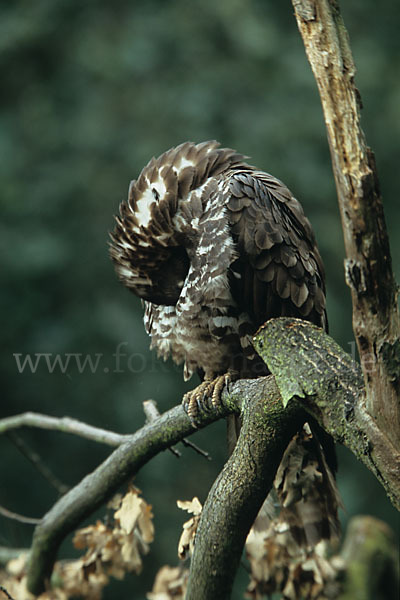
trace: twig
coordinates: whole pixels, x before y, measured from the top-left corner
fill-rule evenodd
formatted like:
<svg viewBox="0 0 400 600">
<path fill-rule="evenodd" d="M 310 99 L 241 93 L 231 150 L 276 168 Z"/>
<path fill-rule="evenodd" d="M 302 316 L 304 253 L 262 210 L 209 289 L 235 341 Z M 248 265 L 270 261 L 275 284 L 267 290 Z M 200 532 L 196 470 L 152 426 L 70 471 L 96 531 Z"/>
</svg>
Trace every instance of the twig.
<svg viewBox="0 0 400 600">
<path fill-rule="evenodd" d="M 143 402 L 143 406 L 146 417 L 146 422 L 151 422 L 160 416 L 159 410 L 155 401 L 150 399 Z M 205 458 L 210 461 L 212 460 L 211 456 L 204 450 L 189 440 L 184 438 L 180 441 L 183 445 L 192 449 L 199 454 Z M 168 449 L 178 457 L 181 457 L 181 454 L 176 448 L 172 447 Z"/>
<path fill-rule="evenodd" d="M 71 434 L 77 435 L 86 439 L 112 446 L 117 446 L 123 443 L 130 437 L 129 434 L 118 434 L 114 432 L 95 427 L 74 419 L 67 417 L 58 418 L 38 413 L 31 412 L 28 412 L 5 418 L 0 420 L 0 434 L 4 433 L 10 430 L 26 426 L 58 431 Z"/>
<path fill-rule="evenodd" d="M 40 523 L 41 519 L 37 518 L 27 517 L 11 511 L 2 506 L 0 506 L 0 514 L 7 518 L 26 524 L 36 525 Z"/>
<path fill-rule="evenodd" d="M 211 462 L 212 458 L 209 453 L 204 450 L 189 440 L 185 438 L 181 440 L 182 444 L 190 448 Z"/>
<path fill-rule="evenodd" d="M 27 444 L 22 438 L 13 431 L 11 430 L 7 432 L 9 438 L 23 455 L 30 461 L 39 473 L 49 482 L 52 487 L 56 489 L 59 494 L 62 495 L 68 491 L 69 487 L 62 482 L 54 475 L 50 469 L 43 461 L 39 455 L 31 448 Z"/>
<path fill-rule="evenodd" d="M 146 418 L 146 422 L 149 423 L 153 422 L 158 418 L 160 417 L 160 413 L 158 409 L 156 401 L 152 399 L 148 399 L 148 400 L 143 401 L 143 407 Z"/>
<path fill-rule="evenodd" d="M 4 587 L 0 585 L 0 591 L 4 593 L 9 600 L 15 600 Z"/>
</svg>

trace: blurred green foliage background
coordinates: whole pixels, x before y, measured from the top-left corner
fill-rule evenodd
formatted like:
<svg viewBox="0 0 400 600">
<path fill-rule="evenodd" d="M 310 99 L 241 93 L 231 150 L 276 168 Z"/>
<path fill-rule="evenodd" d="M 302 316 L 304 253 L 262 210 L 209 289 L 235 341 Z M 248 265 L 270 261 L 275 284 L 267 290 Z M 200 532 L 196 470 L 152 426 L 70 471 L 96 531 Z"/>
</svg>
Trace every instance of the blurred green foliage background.
<svg viewBox="0 0 400 600">
<path fill-rule="evenodd" d="M 18 0 L 0 5 L 1 137 L 1 324 L 2 417 L 30 410 L 57 416 L 68 415 L 117 432 L 133 432 L 145 422 L 141 402 L 153 397 L 162 412 L 180 401 L 183 392 L 198 383 L 183 384 L 180 367 L 159 362 L 148 350 L 148 340 L 143 328 L 140 301 L 119 285 L 108 256 L 107 239 L 120 201 L 126 196 L 128 185 L 148 160 L 182 141 L 215 139 L 250 156 L 252 163 L 284 180 L 303 204 L 314 227 L 327 270 L 328 306 L 331 334 L 346 350 L 354 352 L 349 291 L 344 284 L 342 235 L 320 103 L 289 2 L 267 0 L 151 0 L 145 1 L 107 0 Z M 400 74 L 399 1 L 381 0 L 378 9 L 372 0 L 349 0 L 342 7 L 358 70 L 356 81 L 364 101 L 363 122 L 368 141 L 376 153 L 395 268 L 399 266 L 398 145 L 400 129 Z M 214 456 L 211 463 L 185 448 L 180 461 L 169 453 L 162 454 L 145 467 L 135 481 L 154 508 L 156 536 L 142 576 L 112 583 L 105 598 L 144 598 L 160 565 L 177 563 L 176 549 L 184 514 L 176 508 L 176 500 L 197 496 L 203 501 L 226 456 L 224 422 L 195 435 L 193 439 Z M 0 505 L 30 516 L 40 516 L 56 501 L 57 493 L 4 436 L 1 440 Z M 66 484 L 72 486 L 109 454 L 109 449 L 64 434 L 26 430 L 19 433 Z M 344 525 L 351 514 L 375 514 L 396 527 L 398 518 L 378 484 L 347 452 L 339 448 L 339 484 L 345 501 Z M 57 367 L 51 374 L 42 359 L 34 374 L 27 367 L 20 373 L 13 354 L 51 353 L 65 359 L 66 352 L 99 357 L 98 369 L 79 371 L 73 359 L 63 374 Z M 29 546 L 33 528 L 0 518 L 0 545 Z M 237 599 L 246 584 L 243 572 L 237 581 Z M 122 355 L 118 366 L 114 355 L 120 344 Z M 71 546 L 66 543 L 61 554 L 71 556 Z"/>
</svg>

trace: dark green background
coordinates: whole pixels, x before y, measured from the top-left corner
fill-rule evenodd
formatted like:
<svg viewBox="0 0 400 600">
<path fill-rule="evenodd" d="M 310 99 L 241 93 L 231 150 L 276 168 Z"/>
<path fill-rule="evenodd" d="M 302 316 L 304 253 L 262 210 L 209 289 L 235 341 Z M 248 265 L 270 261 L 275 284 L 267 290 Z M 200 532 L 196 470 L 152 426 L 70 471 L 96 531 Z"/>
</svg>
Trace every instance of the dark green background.
<svg viewBox="0 0 400 600">
<path fill-rule="evenodd" d="M 148 350 L 148 340 L 142 326 L 140 301 L 119 285 L 108 257 L 107 240 L 119 202 L 126 196 L 128 185 L 150 158 L 183 141 L 215 139 L 250 156 L 252 163 L 284 180 L 302 202 L 315 230 L 327 271 L 328 305 L 331 335 L 349 352 L 353 346 L 350 293 L 344 283 L 342 235 L 320 103 L 289 2 L 252 0 L 161 0 L 135 1 L 21 0 L 0 6 L 1 138 L 1 318 L 2 417 L 30 410 L 57 416 L 67 415 L 120 432 L 132 432 L 143 424 L 142 400 L 156 398 L 161 412 L 180 401 L 183 392 L 198 383 L 183 384 L 180 368 L 159 362 Z M 377 157 L 394 264 L 399 266 L 398 193 L 400 73 L 399 1 L 381 0 L 378 10 L 373 0 L 347 0 L 342 7 L 358 70 L 356 81 L 364 102 L 363 123 L 367 138 Z M 211 464 L 184 448 L 181 460 L 164 452 L 143 469 L 135 482 L 154 508 L 156 536 L 141 579 L 131 576 L 107 589 L 106 598 L 144 598 L 160 565 L 177 563 L 176 549 L 184 514 L 176 508 L 176 500 L 198 495 L 202 502 L 225 457 L 225 424 L 218 423 L 193 438 L 214 456 Z M 1 438 L 0 505 L 31 516 L 41 516 L 55 502 L 57 494 L 18 452 L 7 438 Z M 66 484 L 73 485 L 110 453 L 107 448 L 62 434 L 26 430 L 20 434 Z M 340 465 L 339 482 L 346 508 L 344 524 L 352 514 L 373 513 L 396 527 L 396 515 L 375 479 L 346 452 L 339 449 Z M 49 373 L 42 362 L 35 373 L 19 373 L 12 353 L 103 354 L 96 373 L 80 372 L 72 365 L 64 373 Z M 33 528 L 0 518 L 0 545 L 29 545 Z M 121 341 L 130 359 L 124 356 L 116 374 L 114 352 Z M 236 585 L 240 591 L 246 583 L 243 575 Z M 64 545 L 64 555 L 71 554 L 70 546 Z"/>
</svg>

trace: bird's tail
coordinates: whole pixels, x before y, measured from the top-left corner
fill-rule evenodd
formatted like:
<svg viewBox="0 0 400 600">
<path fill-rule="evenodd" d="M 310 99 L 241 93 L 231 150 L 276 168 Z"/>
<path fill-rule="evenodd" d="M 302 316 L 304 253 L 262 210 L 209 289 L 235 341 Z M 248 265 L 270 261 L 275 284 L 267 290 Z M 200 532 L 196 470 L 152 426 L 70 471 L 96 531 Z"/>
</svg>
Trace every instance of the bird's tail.
<svg viewBox="0 0 400 600">
<path fill-rule="evenodd" d="M 338 512 L 341 502 L 335 479 L 336 461 L 333 440 L 315 422 L 305 424 L 302 430 L 293 437 L 284 454 L 274 480 L 273 487 L 265 501 L 253 525 L 246 542 L 246 551 L 250 564 L 252 576 L 248 592 L 250 598 L 261 598 L 263 594 L 270 594 L 274 592 L 283 592 L 283 597 L 296 599 L 302 597 L 305 592 L 304 581 L 309 585 L 326 585 L 326 579 L 333 578 L 334 574 L 327 560 L 328 551 L 338 541 L 340 530 Z M 228 417 L 228 445 L 230 452 L 234 448 L 240 429 L 240 423 L 236 417 Z"/>
<path fill-rule="evenodd" d="M 297 433 L 289 444 L 283 456 L 274 481 L 274 488 L 279 504 L 277 519 L 283 531 L 285 525 L 288 532 L 295 543 L 302 547 L 313 547 L 322 540 L 333 541 L 338 538 L 340 529 L 338 517 L 338 509 L 341 503 L 334 475 L 328 463 L 325 451 L 314 430 L 307 422 L 301 432 Z"/>
<path fill-rule="evenodd" d="M 318 425 L 306 423 L 301 431 L 295 435 L 287 447 L 277 472 L 272 489 L 260 511 L 250 532 L 246 544 L 246 550 L 252 572 L 252 576 L 248 591 L 250 598 L 259 598 L 263 594 L 278 592 L 283 593 L 283 597 L 295 600 L 299 598 L 319 598 L 318 594 L 314 596 L 309 590 L 325 589 L 328 585 L 335 585 L 336 573 L 327 559 L 330 550 L 338 540 L 340 531 L 338 512 L 341 502 L 334 475 L 335 465 L 335 457 L 332 439 L 318 429 Z"/>
</svg>

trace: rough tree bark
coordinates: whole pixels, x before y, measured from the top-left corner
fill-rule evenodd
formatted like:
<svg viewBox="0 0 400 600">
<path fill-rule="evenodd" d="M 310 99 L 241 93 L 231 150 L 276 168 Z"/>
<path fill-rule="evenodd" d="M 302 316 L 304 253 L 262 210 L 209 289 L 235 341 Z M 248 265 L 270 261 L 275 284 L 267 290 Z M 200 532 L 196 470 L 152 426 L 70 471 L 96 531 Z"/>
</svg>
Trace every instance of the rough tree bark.
<svg viewBox="0 0 400 600">
<path fill-rule="evenodd" d="M 400 452 L 393 452 L 393 446 L 366 410 L 364 385 L 360 367 L 325 332 L 309 323 L 297 319 L 279 318 L 268 321 L 255 336 L 255 347 L 275 377 L 266 379 L 252 380 L 243 387 L 223 392 L 223 400 L 235 401 L 238 392 L 242 394 L 242 413 L 244 424 L 235 450 L 211 490 L 204 507 L 196 535 L 196 541 L 186 600 L 229 599 L 234 577 L 246 536 L 258 510 L 270 489 L 283 452 L 296 426 L 304 422 L 303 406 L 335 440 L 348 447 L 375 475 L 385 488 L 394 506 L 400 510 Z M 282 403 L 273 408 L 277 396 Z"/>
<path fill-rule="evenodd" d="M 247 535 L 271 487 L 284 452 L 292 437 L 302 426 L 306 419 L 306 413 L 297 402 L 285 409 L 273 377 L 269 377 L 256 380 L 242 380 L 242 390 L 238 397 L 233 390 L 224 392 L 223 401 L 238 402 L 242 407 L 242 426 L 239 439 L 231 456 L 211 488 L 202 512 L 196 536 L 195 551 L 192 558 L 187 592 L 184 600 L 208 600 L 213 597 L 222 600 L 230 597 L 231 590 Z"/>
<path fill-rule="evenodd" d="M 293 398 L 297 399 L 304 407 L 335 440 L 349 448 L 357 458 L 367 466 L 384 487 L 390 500 L 396 508 L 400 511 L 400 452 L 393 446 L 368 410 L 361 368 L 335 341 L 315 326 L 301 320 L 285 318 L 271 319 L 263 326 L 255 337 L 255 347 L 268 366 L 275 379 L 285 406 Z"/>
<path fill-rule="evenodd" d="M 385 431 L 395 448 L 400 449 L 400 333 L 396 283 L 392 272 L 390 250 L 374 156 L 367 144 L 360 123 L 360 95 L 354 83 L 355 69 L 348 37 L 336 0 L 293 0 L 296 19 L 319 91 L 324 115 L 330 149 L 344 236 L 346 255 L 345 266 L 346 280 L 351 290 L 353 307 L 353 327 L 359 351 L 366 391 L 366 400 L 368 411 L 375 419 L 381 431 Z"/>
<path fill-rule="evenodd" d="M 340 429 L 342 441 L 349 436 L 355 444 L 362 444 L 356 452 L 359 458 L 368 457 L 369 466 L 384 485 L 397 507 L 400 439 L 400 409 L 399 405 L 400 363 L 399 320 L 397 302 L 397 288 L 392 271 L 389 245 L 373 152 L 367 147 L 360 123 L 360 96 L 354 84 L 355 69 L 347 34 L 336 0 L 292 0 L 298 25 L 319 90 L 325 119 L 344 234 L 346 254 L 345 268 L 347 284 L 351 287 L 353 308 L 353 326 L 360 354 L 365 391 L 361 390 L 359 375 L 352 379 L 351 405 L 345 400 L 332 406 L 326 401 L 309 409 L 321 418 L 321 424 L 334 435 Z M 286 392 L 291 386 L 293 394 L 311 394 L 307 399 L 313 398 L 324 390 L 319 385 L 320 372 L 312 372 L 309 362 L 301 376 L 302 385 L 292 376 L 289 383 L 285 372 L 286 400 L 292 396 Z M 204 556 L 201 541 L 208 525 L 204 516 L 199 527 L 191 577 L 189 582 L 188 599 L 208 597 L 192 593 Z M 356 412 L 364 419 L 364 442 L 349 426 Z M 220 598 L 229 598 L 229 589 L 220 587 L 214 596 Z M 327 367 L 340 374 L 342 365 L 336 359 Z M 208 520 L 213 519 L 213 507 L 207 502 L 205 508 Z M 203 586 L 207 586 L 215 577 L 211 572 Z M 274 374 L 282 374 L 282 360 Z M 344 417 L 343 428 L 339 425 L 339 412 Z M 393 496 L 389 480 L 397 490 Z M 350 390 L 342 388 L 344 399 Z M 274 347 L 271 356 L 279 349 L 279 344 Z M 373 359 L 374 370 L 367 369 Z M 258 350 L 263 344 L 258 337 Z M 285 397 L 285 385 L 281 390 Z M 224 508 L 229 510 L 229 501 Z M 287 352 L 281 355 L 287 358 Z"/>
<path fill-rule="evenodd" d="M 335 342 L 321 330 L 308 323 L 295 319 L 283 318 L 269 321 L 256 337 L 256 347 L 276 376 L 236 382 L 223 391 L 221 411 L 199 415 L 199 426 L 204 426 L 233 412 L 242 412 L 243 426 L 235 451 L 213 486 L 204 507 L 197 535 L 187 599 L 229 598 L 230 592 L 246 535 L 271 485 L 284 450 L 293 433 L 300 428 L 306 417 L 305 411 L 310 412 L 331 435 L 350 449 L 377 477 L 385 487 L 395 506 L 400 507 L 399 473 L 400 455 L 391 455 L 392 447 L 365 409 L 363 382 L 359 367 Z M 63 539 L 104 502 L 126 481 L 159 452 L 176 443 L 195 430 L 181 406 L 177 406 L 126 439 L 97 469 L 61 498 L 44 517 L 36 529 L 31 550 L 28 583 L 29 591 L 38 594 L 43 590 L 52 570 L 58 548 Z"/>
</svg>

